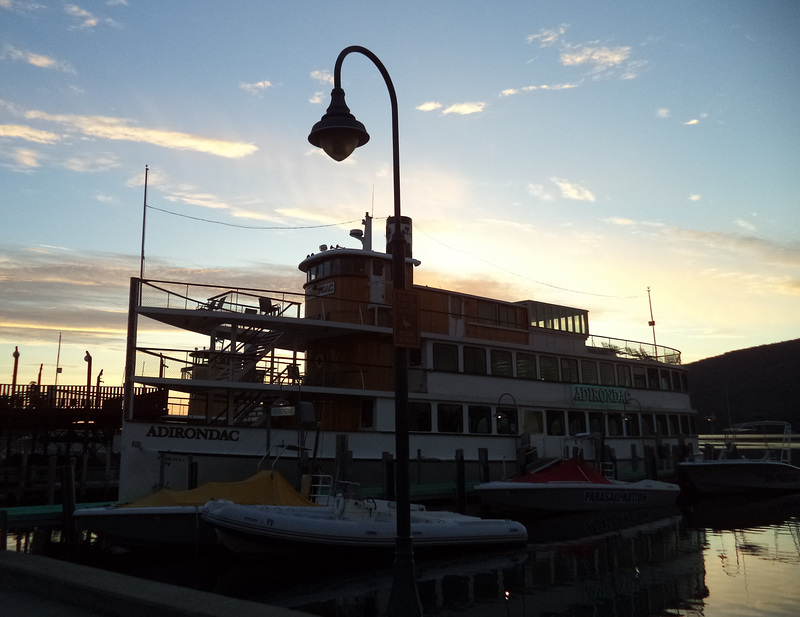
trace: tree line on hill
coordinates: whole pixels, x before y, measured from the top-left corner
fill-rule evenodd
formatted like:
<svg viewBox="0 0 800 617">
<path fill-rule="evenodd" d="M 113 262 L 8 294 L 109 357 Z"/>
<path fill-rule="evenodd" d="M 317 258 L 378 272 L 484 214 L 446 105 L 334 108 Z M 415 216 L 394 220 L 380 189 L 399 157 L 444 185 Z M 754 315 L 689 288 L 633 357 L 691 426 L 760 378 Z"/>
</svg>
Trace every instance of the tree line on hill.
<svg viewBox="0 0 800 617">
<path fill-rule="evenodd" d="M 702 434 L 721 433 L 731 424 L 767 420 L 777 420 L 791 423 L 794 434 L 800 432 L 800 338 L 790 341 L 760 346 L 736 351 L 688 364 L 690 393 L 693 408 L 698 411 L 698 432 Z"/>
</svg>

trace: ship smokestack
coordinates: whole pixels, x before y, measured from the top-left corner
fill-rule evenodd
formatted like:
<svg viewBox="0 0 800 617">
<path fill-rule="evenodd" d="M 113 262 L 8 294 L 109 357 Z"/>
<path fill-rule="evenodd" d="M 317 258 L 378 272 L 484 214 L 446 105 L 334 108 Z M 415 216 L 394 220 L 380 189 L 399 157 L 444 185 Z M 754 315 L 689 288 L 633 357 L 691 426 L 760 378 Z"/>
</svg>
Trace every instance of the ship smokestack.
<svg viewBox="0 0 800 617">
<path fill-rule="evenodd" d="M 412 218 L 405 216 L 401 216 L 401 232 L 403 235 L 405 242 L 405 258 L 409 260 L 412 256 Z M 386 252 L 390 254 L 392 253 L 391 241 L 393 234 L 395 217 L 390 215 L 387 219 L 386 228 Z"/>
</svg>

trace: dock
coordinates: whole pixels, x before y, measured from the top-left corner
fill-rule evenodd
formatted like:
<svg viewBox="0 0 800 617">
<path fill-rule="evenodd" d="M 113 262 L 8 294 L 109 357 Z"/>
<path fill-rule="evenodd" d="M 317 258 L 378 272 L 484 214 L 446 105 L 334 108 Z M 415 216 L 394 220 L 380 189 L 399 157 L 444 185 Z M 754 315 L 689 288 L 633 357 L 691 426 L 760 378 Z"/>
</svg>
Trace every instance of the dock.
<svg viewBox="0 0 800 617">
<path fill-rule="evenodd" d="M 36 555 L 9 551 L 0 551 L 0 603 L 3 607 L 3 615 L 9 617 L 36 615 L 58 615 L 62 617 L 90 617 L 94 616 L 137 617 L 144 615 L 156 615 L 160 617 L 248 617 L 307 617 L 308 613 L 228 597 L 133 577 Z"/>
</svg>

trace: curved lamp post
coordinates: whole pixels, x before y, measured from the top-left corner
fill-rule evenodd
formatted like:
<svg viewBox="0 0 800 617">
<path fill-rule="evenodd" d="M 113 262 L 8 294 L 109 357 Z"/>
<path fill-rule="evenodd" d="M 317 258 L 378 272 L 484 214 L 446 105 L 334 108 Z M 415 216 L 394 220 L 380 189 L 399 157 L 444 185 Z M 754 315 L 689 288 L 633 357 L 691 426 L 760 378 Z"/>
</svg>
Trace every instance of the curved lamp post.
<svg viewBox="0 0 800 617">
<path fill-rule="evenodd" d="M 331 93 L 331 102 L 324 116 L 313 127 L 308 137 L 310 144 L 323 149 L 335 161 L 343 161 L 357 148 L 369 142 L 369 136 L 363 124 L 356 120 L 345 103 L 345 94 L 341 86 L 341 67 L 345 57 L 352 52 L 361 53 L 373 62 L 383 77 L 389 92 L 391 107 L 393 156 L 394 224 L 390 245 L 392 253 L 392 276 L 394 291 L 404 292 L 406 288 L 405 262 L 406 244 L 401 229 L 401 219 L 397 98 L 391 79 L 383 64 L 372 52 L 362 46 L 349 46 L 339 53 L 334 70 L 334 87 Z M 408 393 L 408 353 L 406 347 L 398 344 L 397 320 L 394 330 L 395 382 L 395 472 L 397 519 L 397 532 L 393 583 L 388 610 L 389 617 L 414 617 L 422 614 L 415 581 L 413 552 L 410 527 L 409 448 L 407 411 Z M 399 309 L 394 301 L 395 313 Z"/>
</svg>

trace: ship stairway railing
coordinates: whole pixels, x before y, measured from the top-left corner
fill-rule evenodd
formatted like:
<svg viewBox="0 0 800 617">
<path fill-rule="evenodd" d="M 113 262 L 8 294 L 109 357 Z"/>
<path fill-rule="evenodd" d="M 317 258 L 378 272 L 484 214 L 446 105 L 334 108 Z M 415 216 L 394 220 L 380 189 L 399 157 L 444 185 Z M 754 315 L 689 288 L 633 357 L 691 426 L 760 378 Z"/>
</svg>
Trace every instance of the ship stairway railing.
<svg viewBox="0 0 800 617">
<path fill-rule="evenodd" d="M 212 370 L 216 368 L 221 369 L 215 373 L 215 379 L 223 381 L 240 381 L 253 373 L 259 363 L 275 349 L 277 341 L 282 337 L 282 332 L 257 328 L 240 329 L 234 343 L 233 339 L 220 349 L 218 354 L 209 357 L 208 368 Z"/>
</svg>

